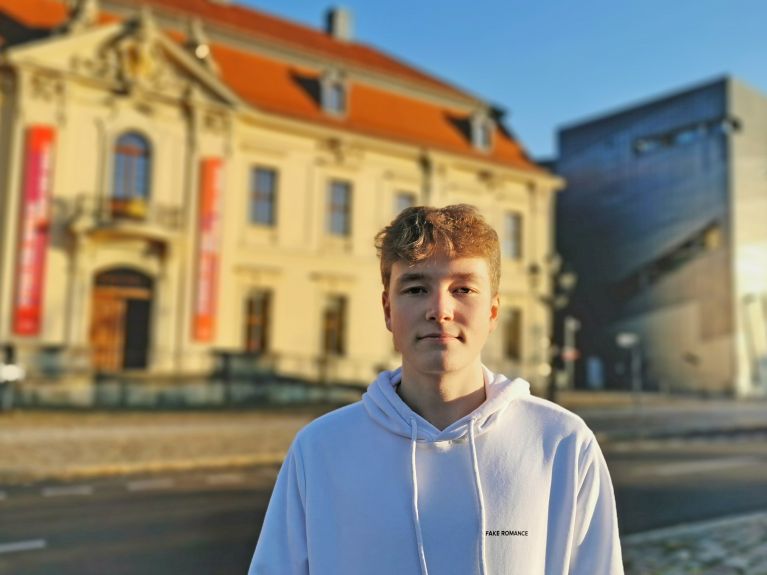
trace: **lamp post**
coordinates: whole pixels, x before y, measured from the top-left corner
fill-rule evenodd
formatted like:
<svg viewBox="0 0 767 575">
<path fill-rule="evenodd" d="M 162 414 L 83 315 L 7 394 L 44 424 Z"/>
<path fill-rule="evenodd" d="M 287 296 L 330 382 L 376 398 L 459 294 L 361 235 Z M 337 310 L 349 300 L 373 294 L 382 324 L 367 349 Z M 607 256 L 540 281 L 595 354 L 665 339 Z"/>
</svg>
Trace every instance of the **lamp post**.
<svg viewBox="0 0 767 575">
<path fill-rule="evenodd" d="M 534 262 L 527 268 L 531 287 L 538 300 L 546 308 L 553 323 L 557 311 L 564 309 L 568 305 L 570 296 L 577 283 L 577 274 L 567 269 L 560 255 L 555 253 L 547 255 L 543 263 Z M 574 368 L 574 361 L 578 355 L 575 345 L 575 333 L 580 327 L 580 323 L 576 318 L 568 316 L 565 321 L 565 348 L 561 353 L 566 365 L 568 385 L 572 385 Z M 547 383 L 547 398 L 551 401 L 556 401 L 557 385 L 556 373 L 552 366 L 553 361 L 560 352 L 559 348 L 552 344 L 551 336 L 547 343 L 544 356 L 545 360 Z M 541 277 L 549 277 L 548 291 L 544 285 L 544 290 L 541 294 Z"/>
<path fill-rule="evenodd" d="M 616 337 L 616 342 L 618 346 L 631 351 L 631 388 L 635 406 L 639 407 L 641 403 L 642 381 L 642 374 L 641 341 L 638 334 L 631 332 L 621 332 Z"/>
</svg>

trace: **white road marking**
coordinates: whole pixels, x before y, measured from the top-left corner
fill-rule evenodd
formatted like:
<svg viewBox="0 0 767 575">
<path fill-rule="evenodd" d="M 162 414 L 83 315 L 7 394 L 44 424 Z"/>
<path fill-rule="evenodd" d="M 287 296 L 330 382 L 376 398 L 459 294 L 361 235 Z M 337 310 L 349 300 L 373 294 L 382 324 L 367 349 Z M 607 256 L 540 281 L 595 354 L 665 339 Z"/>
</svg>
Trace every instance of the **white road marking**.
<svg viewBox="0 0 767 575">
<path fill-rule="evenodd" d="M 42 496 L 45 497 L 74 496 L 88 496 L 93 494 L 93 487 L 89 485 L 76 485 L 74 486 L 62 486 L 44 487 L 42 490 Z"/>
<path fill-rule="evenodd" d="M 242 474 L 231 473 L 227 474 L 222 474 L 210 475 L 205 478 L 206 482 L 211 485 L 215 485 L 230 484 L 240 483 L 244 480 L 244 476 Z"/>
<path fill-rule="evenodd" d="M 158 490 L 172 488 L 176 482 L 170 478 L 158 478 L 156 479 L 150 479 L 133 481 L 127 484 L 127 489 L 130 491 Z"/>
<path fill-rule="evenodd" d="M 646 466 L 651 474 L 663 476 L 671 476 L 713 471 L 724 469 L 742 467 L 757 464 L 764 464 L 763 460 L 757 457 L 740 457 L 738 458 L 723 458 L 680 462 L 671 464 L 664 464 L 660 465 Z"/>
<path fill-rule="evenodd" d="M 42 539 L 38 539 L 34 540 L 5 543 L 0 543 L 0 554 L 42 549 L 43 549 L 47 546 L 47 542 Z"/>
</svg>

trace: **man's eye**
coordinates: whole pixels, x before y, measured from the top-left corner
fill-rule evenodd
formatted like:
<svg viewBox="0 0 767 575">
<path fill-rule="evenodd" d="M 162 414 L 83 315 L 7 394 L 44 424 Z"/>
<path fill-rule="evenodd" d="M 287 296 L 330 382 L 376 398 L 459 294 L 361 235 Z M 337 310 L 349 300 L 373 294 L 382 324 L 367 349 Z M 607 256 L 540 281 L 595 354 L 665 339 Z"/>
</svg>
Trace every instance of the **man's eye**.
<svg viewBox="0 0 767 575">
<path fill-rule="evenodd" d="M 472 288 L 466 287 L 462 287 L 456 289 L 457 292 L 466 294 L 468 293 L 472 293 L 474 290 Z"/>
<path fill-rule="evenodd" d="M 424 288 L 423 288 L 419 286 L 415 286 L 407 288 L 402 293 L 411 294 L 421 293 L 425 292 Z"/>
</svg>

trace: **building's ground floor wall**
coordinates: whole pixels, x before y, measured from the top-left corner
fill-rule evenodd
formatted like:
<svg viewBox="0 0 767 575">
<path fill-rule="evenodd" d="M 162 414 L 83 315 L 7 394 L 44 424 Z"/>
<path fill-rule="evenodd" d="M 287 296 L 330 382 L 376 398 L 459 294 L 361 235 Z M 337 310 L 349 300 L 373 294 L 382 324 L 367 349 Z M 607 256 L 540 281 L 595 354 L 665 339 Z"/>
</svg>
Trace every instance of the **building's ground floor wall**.
<svg viewBox="0 0 767 575">
<path fill-rule="evenodd" d="M 215 337 L 210 344 L 194 342 L 192 305 L 195 270 L 187 268 L 179 254 L 180 240 L 168 239 L 162 242 L 113 234 L 83 236 L 62 248 L 50 248 L 40 338 L 10 338 L 16 360 L 26 368 L 31 379 L 87 380 L 98 374 L 139 373 L 149 377 L 208 377 L 228 363 L 229 367 L 247 365 L 256 372 L 322 382 L 369 383 L 380 370 L 397 367 L 401 360 L 383 320 L 378 259 L 346 256 L 320 258 L 268 249 L 238 258 L 221 271 L 215 310 Z M 542 370 L 547 351 L 548 314 L 531 293 L 509 289 L 501 292 L 502 304 L 497 330 L 489 337 L 482 359 L 492 369 L 527 378 L 542 392 L 546 383 Z M 11 281 L 3 289 L 15 289 Z"/>
<path fill-rule="evenodd" d="M 619 348 L 616 340 L 619 333 L 632 333 L 638 335 L 641 370 L 642 385 L 662 392 L 720 395 L 735 395 L 735 382 L 734 342 L 730 334 L 705 339 L 700 337 L 702 316 L 706 314 L 706 309 L 698 303 L 688 302 L 682 304 L 659 309 L 610 326 L 608 340 L 612 340 L 611 364 L 608 368 L 612 379 L 627 388 L 631 388 L 632 378 L 632 350 Z"/>
</svg>

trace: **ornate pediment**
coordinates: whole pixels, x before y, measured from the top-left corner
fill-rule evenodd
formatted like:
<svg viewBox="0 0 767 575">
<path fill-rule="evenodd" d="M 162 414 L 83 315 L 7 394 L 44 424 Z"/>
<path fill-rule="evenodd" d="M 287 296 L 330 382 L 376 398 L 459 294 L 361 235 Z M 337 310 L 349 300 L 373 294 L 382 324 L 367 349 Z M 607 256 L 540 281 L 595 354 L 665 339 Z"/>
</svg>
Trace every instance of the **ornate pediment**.
<svg viewBox="0 0 767 575">
<path fill-rule="evenodd" d="M 241 105 L 241 101 L 216 75 L 215 65 L 206 53 L 203 60 L 168 37 L 156 24 L 149 10 L 145 6 L 135 18 L 110 25 L 99 25 L 92 22 L 85 9 L 87 3 L 83 3 L 80 12 L 74 12 L 71 20 L 50 37 L 40 41 L 15 47 L 8 51 L 8 59 L 12 64 L 46 70 L 86 82 L 100 85 L 115 93 L 162 99 L 204 101 L 229 107 Z M 198 53 L 202 53 L 197 43 Z"/>
</svg>

